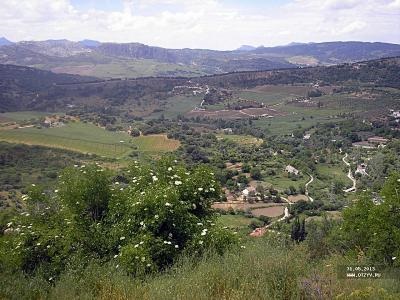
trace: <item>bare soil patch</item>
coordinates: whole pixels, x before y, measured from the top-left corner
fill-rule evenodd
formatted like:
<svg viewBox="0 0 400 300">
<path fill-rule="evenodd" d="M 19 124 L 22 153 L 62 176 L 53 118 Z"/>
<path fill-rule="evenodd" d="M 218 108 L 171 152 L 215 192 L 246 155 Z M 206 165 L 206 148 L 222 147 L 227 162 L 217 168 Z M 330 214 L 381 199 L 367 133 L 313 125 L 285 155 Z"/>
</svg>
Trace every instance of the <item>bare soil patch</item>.
<svg viewBox="0 0 400 300">
<path fill-rule="evenodd" d="M 293 195 L 289 196 L 288 195 L 288 200 L 291 202 L 296 203 L 294 202 L 304 201 L 308 201 L 308 197 L 304 195 L 298 195 L 292 196 Z"/>
<path fill-rule="evenodd" d="M 284 214 L 284 206 L 282 205 L 278 206 L 275 206 L 263 208 L 258 208 L 251 211 L 252 214 L 257 217 L 262 215 L 270 217 L 276 217 L 280 216 Z"/>
</svg>

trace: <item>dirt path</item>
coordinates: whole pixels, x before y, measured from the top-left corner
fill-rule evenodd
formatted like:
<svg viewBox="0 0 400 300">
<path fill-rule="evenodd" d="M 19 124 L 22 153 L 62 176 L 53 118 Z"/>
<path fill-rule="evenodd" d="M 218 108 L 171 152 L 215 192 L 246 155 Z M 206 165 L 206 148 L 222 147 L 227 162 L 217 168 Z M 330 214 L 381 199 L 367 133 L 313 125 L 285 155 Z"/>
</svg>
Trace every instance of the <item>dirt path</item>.
<svg viewBox="0 0 400 300">
<path fill-rule="evenodd" d="M 312 202 L 314 202 L 314 200 L 311 196 L 310 198 L 308 188 L 309 184 L 310 184 L 314 181 L 314 177 L 310 174 L 307 174 L 310 176 L 310 180 L 305 184 L 305 194 L 309 199 Z"/>
<path fill-rule="evenodd" d="M 291 217 L 286 206 L 285 209 L 284 216 L 278 219 L 263 227 L 257 228 L 252 231 L 249 235 L 253 237 L 258 237 L 262 236 L 266 233 L 268 229 L 277 223 L 283 221 L 288 218 Z M 285 200 L 287 200 L 289 204 L 294 204 L 287 199 Z M 269 229 L 271 230 L 269 231 L 275 231 L 273 230 Z"/>
</svg>

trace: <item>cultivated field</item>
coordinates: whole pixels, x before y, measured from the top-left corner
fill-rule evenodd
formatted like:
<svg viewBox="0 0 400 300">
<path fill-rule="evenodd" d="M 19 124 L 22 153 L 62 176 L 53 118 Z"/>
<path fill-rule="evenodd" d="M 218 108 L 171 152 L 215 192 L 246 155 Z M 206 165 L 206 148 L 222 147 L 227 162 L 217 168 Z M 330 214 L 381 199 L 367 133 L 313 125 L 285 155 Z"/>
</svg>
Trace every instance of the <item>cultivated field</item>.
<svg viewBox="0 0 400 300">
<path fill-rule="evenodd" d="M 45 128 L 41 129 L 33 128 L 13 129 L 0 131 L 0 140 L 15 143 L 20 143 L 32 145 L 39 145 L 76 151 L 84 153 L 90 153 L 102 156 L 113 157 L 122 157 L 133 151 L 155 153 L 170 151 L 175 150 L 179 145 L 178 141 L 167 139 L 164 135 L 148 136 L 144 136 L 133 138 L 125 133 L 119 132 L 111 132 L 95 126 L 91 124 L 78 123 L 70 123 L 64 126 L 55 128 Z"/>
</svg>

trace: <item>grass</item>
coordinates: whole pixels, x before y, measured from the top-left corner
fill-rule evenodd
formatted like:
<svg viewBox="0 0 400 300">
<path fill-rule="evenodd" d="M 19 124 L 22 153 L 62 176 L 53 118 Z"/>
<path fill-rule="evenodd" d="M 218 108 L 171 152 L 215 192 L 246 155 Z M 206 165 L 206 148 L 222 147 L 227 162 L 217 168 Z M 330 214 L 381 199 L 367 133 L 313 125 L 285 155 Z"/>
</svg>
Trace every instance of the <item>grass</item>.
<svg viewBox="0 0 400 300">
<path fill-rule="evenodd" d="M 333 180 L 334 179 L 339 181 L 345 184 L 345 186 L 351 186 L 352 184 L 351 180 L 347 177 L 347 172 L 343 172 L 343 166 L 338 165 L 318 164 L 317 167 L 317 172 L 322 175 L 327 177 Z"/>
<path fill-rule="evenodd" d="M 287 115 L 267 119 L 263 118 L 259 120 L 254 121 L 256 126 L 268 129 L 268 133 L 271 135 L 291 134 L 295 130 L 301 128 L 309 128 L 318 124 L 326 123 L 334 121 L 338 122 L 345 119 L 337 117 L 336 116 L 344 111 L 335 109 L 321 109 L 309 108 L 289 107 L 289 105 L 280 105 L 283 107 L 276 107 L 277 111 L 278 110 L 284 111 Z"/>
<path fill-rule="evenodd" d="M 192 110 L 197 106 L 199 106 L 202 100 L 202 95 L 193 96 L 177 95 L 167 99 L 165 105 L 162 109 L 162 111 L 151 114 L 151 118 L 156 118 L 163 114 L 166 118 L 171 119 L 176 118 L 180 114 L 184 114 Z"/>
<path fill-rule="evenodd" d="M 242 215 L 222 215 L 218 217 L 218 221 L 217 223 L 223 227 L 225 226 L 231 228 L 243 227 L 247 227 L 251 222 L 254 218 L 250 218 Z"/>
<path fill-rule="evenodd" d="M 265 237 L 249 240 L 244 243 L 245 249 L 234 248 L 223 255 L 211 253 L 202 257 L 185 257 L 170 269 L 158 274 L 148 276 L 143 280 L 127 276 L 113 264 L 107 265 L 93 263 L 82 272 L 71 271 L 60 278 L 54 285 L 39 277 L 29 279 L 20 275 L 8 274 L 0 277 L 0 298 L 11 299 L 150 299 L 158 300 L 181 299 L 203 300 L 210 299 L 398 299 L 400 292 L 397 280 L 339 279 L 336 271 L 338 266 L 351 265 L 354 261 L 335 255 L 323 260 L 316 260 L 309 257 L 305 245 L 294 245 L 290 243 L 283 237 L 270 233 Z"/>
<path fill-rule="evenodd" d="M 42 128 L 44 129 L 30 128 L 3 130 L 0 133 L 0 140 L 15 143 L 19 143 L 31 145 L 40 145 L 50 147 L 66 149 L 86 153 L 91 153 L 101 156 L 116 157 L 122 157 L 128 154 L 134 150 L 141 152 L 164 152 L 174 150 L 179 146 L 179 141 L 171 140 L 162 135 L 133 138 L 125 133 L 107 131 L 91 124 L 77 122 L 75 123 L 70 123 L 65 126 L 56 128 Z"/>
<path fill-rule="evenodd" d="M 305 96 L 310 87 L 306 86 L 301 86 L 279 85 L 264 85 L 266 86 L 261 86 L 251 89 L 241 91 L 235 94 L 239 97 L 248 100 L 252 100 L 269 105 L 274 105 L 278 103 L 281 103 L 287 100 L 290 100 L 295 97 L 301 96 Z"/>
<path fill-rule="evenodd" d="M 304 175 L 296 180 L 291 180 L 293 179 L 289 178 L 285 172 L 281 171 L 275 176 L 265 176 L 264 181 L 268 184 L 281 191 L 285 190 L 286 189 L 290 186 L 294 186 L 297 190 L 300 186 L 304 186 L 307 181 L 310 180 L 308 176 Z"/>
<path fill-rule="evenodd" d="M 166 135 L 150 135 L 148 136 L 142 136 L 134 138 L 130 141 L 137 147 L 138 152 L 148 152 L 161 153 L 175 150 L 180 146 L 180 142 L 176 140 L 166 138 Z"/>
</svg>

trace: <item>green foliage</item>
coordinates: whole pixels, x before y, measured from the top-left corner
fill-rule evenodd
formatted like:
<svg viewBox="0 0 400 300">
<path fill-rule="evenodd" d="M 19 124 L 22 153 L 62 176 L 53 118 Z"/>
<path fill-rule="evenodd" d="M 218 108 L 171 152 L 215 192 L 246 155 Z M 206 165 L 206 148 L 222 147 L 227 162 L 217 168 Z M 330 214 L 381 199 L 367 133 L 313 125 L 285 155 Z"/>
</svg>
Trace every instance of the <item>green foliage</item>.
<svg viewBox="0 0 400 300">
<path fill-rule="evenodd" d="M 291 232 L 291 238 L 293 241 L 300 242 L 305 240 L 306 236 L 305 219 L 302 219 L 301 223 L 298 216 L 297 215 L 292 225 Z"/>
<path fill-rule="evenodd" d="M 111 172 L 96 165 L 68 167 L 61 175 L 58 186 L 52 193 L 47 194 L 37 187 L 33 187 L 26 198 L 27 208 L 7 226 L 13 233 L 7 237 L 7 246 L 12 249 L 12 255 L 7 258 L 2 247 L 1 263 L 29 273 L 42 273 L 49 279 L 60 274 L 67 268 L 81 268 L 94 259 L 111 263 L 129 273 L 139 275 L 164 268 L 174 262 L 181 253 L 200 254 L 209 249 L 222 253 L 226 247 L 235 241 L 235 237 L 227 230 L 217 228 L 210 203 L 219 198 L 220 188 L 209 169 L 201 166 L 189 171 L 182 165 L 167 158 L 159 161 L 155 166 L 135 164 L 128 170 L 126 183 L 114 181 Z"/>
<path fill-rule="evenodd" d="M 357 251 L 359 255 L 365 255 L 370 259 L 376 262 L 399 266 L 400 248 L 400 230 L 399 226 L 400 212 L 400 173 L 394 173 L 389 177 L 382 190 L 382 200 L 376 199 L 375 201 L 371 199 L 371 195 L 365 194 L 351 207 L 344 210 L 343 215 L 344 221 L 340 229 L 341 236 L 345 244 L 353 251 Z"/>
</svg>

